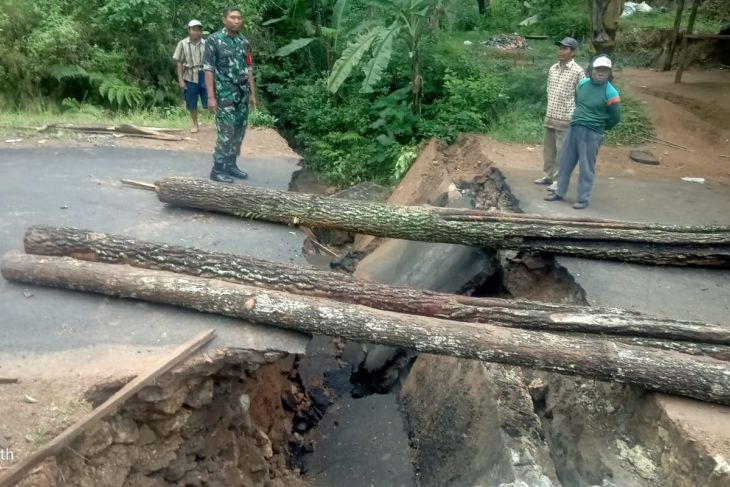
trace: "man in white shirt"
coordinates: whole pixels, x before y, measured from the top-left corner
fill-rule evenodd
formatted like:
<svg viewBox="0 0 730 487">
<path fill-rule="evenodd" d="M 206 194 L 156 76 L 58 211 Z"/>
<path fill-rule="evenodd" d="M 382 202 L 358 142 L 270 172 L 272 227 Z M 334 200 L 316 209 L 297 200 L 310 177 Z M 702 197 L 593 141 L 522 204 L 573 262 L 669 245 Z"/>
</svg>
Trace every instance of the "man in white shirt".
<svg viewBox="0 0 730 487">
<path fill-rule="evenodd" d="M 574 60 L 578 44 L 575 39 L 567 37 L 555 44 L 559 47 L 559 62 L 551 67 L 548 74 L 547 91 L 547 112 L 544 123 L 544 175 L 533 182 L 537 184 L 550 185 L 548 189 L 554 192 L 558 169 L 557 162 L 565 133 L 569 126 L 575 107 L 576 88 L 579 81 L 585 77 L 585 72 Z"/>
<path fill-rule="evenodd" d="M 177 73 L 179 85 L 183 93 L 187 108 L 190 112 L 193 124 L 191 132 L 195 133 L 199 132 L 198 117 L 198 99 L 202 101 L 203 108 L 207 109 L 208 99 L 203 68 L 203 56 L 205 49 L 205 41 L 202 37 L 202 23 L 197 20 L 191 20 L 188 24 L 189 37 L 179 42 L 173 55 L 173 59 L 177 64 Z"/>
</svg>

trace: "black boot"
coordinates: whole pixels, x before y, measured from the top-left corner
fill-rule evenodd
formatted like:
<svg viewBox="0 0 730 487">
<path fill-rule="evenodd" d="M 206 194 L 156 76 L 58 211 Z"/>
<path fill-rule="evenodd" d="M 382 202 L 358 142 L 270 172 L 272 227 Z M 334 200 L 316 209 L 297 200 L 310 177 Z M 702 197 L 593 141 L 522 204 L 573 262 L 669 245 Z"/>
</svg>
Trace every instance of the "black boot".
<svg viewBox="0 0 730 487">
<path fill-rule="evenodd" d="M 248 179 L 248 174 L 245 172 L 239 169 L 236 163 L 236 157 L 234 156 L 226 160 L 225 170 L 226 174 L 235 178 L 244 179 Z"/>
<path fill-rule="evenodd" d="M 232 183 L 235 181 L 231 177 L 226 174 L 224 165 L 219 163 L 220 164 L 214 164 L 210 174 L 210 179 L 213 181 L 225 183 Z"/>
</svg>

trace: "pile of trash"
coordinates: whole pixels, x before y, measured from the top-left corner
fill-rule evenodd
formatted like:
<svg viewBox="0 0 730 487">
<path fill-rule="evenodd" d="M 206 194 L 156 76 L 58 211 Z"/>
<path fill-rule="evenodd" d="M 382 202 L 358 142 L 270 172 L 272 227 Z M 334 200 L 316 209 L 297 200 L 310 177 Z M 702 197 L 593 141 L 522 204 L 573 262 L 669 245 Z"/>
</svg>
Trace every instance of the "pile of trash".
<svg viewBox="0 0 730 487">
<path fill-rule="evenodd" d="M 644 1 L 640 3 L 630 2 L 625 2 L 623 11 L 620 17 L 626 17 L 634 15 L 636 13 L 648 13 L 655 10 Z"/>
<path fill-rule="evenodd" d="M 501 34 L 482 42 L 481 44 L 493 48 L 506 50 L 517 49 L 527 49 L 528 47 L 524 37 L 516 33 L 511 34 Z"/>
</svg>

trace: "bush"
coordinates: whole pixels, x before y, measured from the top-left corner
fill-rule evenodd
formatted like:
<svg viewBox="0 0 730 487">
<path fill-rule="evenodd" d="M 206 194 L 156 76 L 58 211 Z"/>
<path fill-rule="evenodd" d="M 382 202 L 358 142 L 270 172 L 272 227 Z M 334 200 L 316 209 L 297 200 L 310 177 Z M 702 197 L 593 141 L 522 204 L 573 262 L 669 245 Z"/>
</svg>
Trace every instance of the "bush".
<svg viewBox="0 0 730 487">
<path fill-rule="evenodd" d="M 262 107 L 256 107 L 258 108 L 250 113 L 248 122 L 250 126 L 255 127 L 268 127 L 272 128 L 276 126 L 277 120 L 275 116 L 268 112 L 268 110 Z"/>
<path fill-rule="evenodd" d="M 622 93 L 621 97 L 622 101 L 621 105 L 622 109 L 622 121 L 613 129 L 606 132 L 605 143 L 612 144 L 635 145 L 644 143 L 653 133 L 653 125 L 646 112 L 645 108 L 639 103 Z"/>
<path fill-rule="evenodd" d="M 539 9 L 540 21 L 527 29 L 527 32 L 534 33 L 538 32 L 552 38 L 557 39 L 567 36 L 580 40 L 589 38 L 591 29 L 590 20 L 587 3 L 585 0 L 570 0 L 564 1 L 546 0 Z"/>
<path fill-rule="evenodd" d="M 484 132 L 497 117 L 499 113 L 503 108 L 506 100 L 504 85 L 499 77 L 491 74 L 483 73 L 479 76 L 461 77 L 451 70 L 447 70 L 444 80 L 445 96 L 427 108 L 426 119 L 421 122 L 420 134 L 425 137 L 438 137 L 452 142 L 460 132 Z"/>
</svg>

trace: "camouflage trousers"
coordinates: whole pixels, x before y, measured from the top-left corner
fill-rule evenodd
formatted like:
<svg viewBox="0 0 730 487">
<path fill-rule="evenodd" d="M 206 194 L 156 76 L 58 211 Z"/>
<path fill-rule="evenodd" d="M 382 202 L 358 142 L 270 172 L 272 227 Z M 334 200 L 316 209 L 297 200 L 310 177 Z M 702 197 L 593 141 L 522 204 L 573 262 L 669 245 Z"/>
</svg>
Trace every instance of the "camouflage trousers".
<svg viewBox="0 0 730 487">
<path fill-rule="evenodd" d="M 225 166 L 233 163 L 238 155 L 240 155 L 242 143 L 245 135 L 248 121 L 249 111 L 249 97 L 245 96 L 237 103 L 226 101 L 219 101 L 216 113 L 216 120 L 217 138 L 213 160 L 214 168 L 221 169 Z"/>
</svg>

